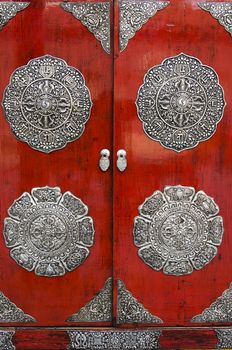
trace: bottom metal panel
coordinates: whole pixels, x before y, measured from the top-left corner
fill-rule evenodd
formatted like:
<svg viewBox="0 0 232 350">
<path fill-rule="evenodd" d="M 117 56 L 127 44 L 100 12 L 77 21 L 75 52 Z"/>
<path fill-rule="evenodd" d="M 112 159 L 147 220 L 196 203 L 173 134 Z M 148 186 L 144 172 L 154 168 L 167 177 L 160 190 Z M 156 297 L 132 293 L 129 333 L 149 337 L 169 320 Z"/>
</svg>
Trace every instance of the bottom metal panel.
<svg viewBox="0 0 232 350">
<path fill-rule="evenodd" d="M 67 349 L 69 350 L 80 349 L 85 350 L 104 349 L 108 350 L 121 349 L 119 350 L 127 349 L 150 350 L 154 349 L 159 348 L 159 338 L 162 332 L 160 331 L 149 330 L 141 331 L 133 331 L 111 330 L 99 331 L 67 331 L 70 337 L 71 343 Z"/>
</svg>

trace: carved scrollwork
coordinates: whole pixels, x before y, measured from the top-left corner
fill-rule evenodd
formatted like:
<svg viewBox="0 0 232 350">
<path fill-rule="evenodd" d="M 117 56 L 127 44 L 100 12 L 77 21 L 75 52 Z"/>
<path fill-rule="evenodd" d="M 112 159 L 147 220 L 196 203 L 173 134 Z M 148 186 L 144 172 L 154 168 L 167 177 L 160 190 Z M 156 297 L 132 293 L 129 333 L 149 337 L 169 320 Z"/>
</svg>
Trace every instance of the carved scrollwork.
<svg viewBox="0 0 232 350">
<path fill-rule="evenodd" d="M 203 3 L 198 3 L 198 6 L 202 9 L 209 12 L 214 18 L 218 20 L 218 21 L 225 29 L 227 31 L 232 35 L 232 3 L 230 2 L 201 2 Z"/>
<path fill-rule="evenodd" d="M 117 307 L 117 324 L 140 323 L 163 323 L 163 321 L 158 317 L 150 313 L 126 288 L 123 282 L 119 280 L 118 283 Z"/>
<path fill-rule="evenodd" d="M 68 191 L 62 195 L 60 188 L 42 187 L 40 188 L 33 188 L 31 193 L 23 193 L 22 196 L 16 199 L 8 211 L 10 217 L 7 217 L 4 222 L 4 235 L 6 246 L 11 249 L 10 252 L 11 257 L 21 266 L 29 271 L 33 271 L 40 276 L 62 276 L 68 271 L 72 271 L 83 263 L 89 255 L 89 249 L 93 244 L 94 234 L 93 221 L 91 217 L 87 216 L 88 208 L 81 200 Z"/>
<path fill-rule="evenodd" d="M 0 331 L 0 349 L 3 350 L 16 350 L 15 346 L 13 345 L 12 338 L 15 333 L 16 332 L 10 331 Z"/>
<path fill-rule="evenodd" d="M 119 42 L 119 44 L 121 53 L 128 46 L 128 42 L 143 25 L 152 17 L 156 14 L 158 10 L 161 10 L 168 6 L 169 1 L 138 1 L 124 0 L 120 0 L 119 4 L 120 16 Z"/>
<path fill-rule="evenodd" d="M 65 11 L 71 12 L 76 19 L 80 20 L 82 24 L 86 26 L 90 32 L 94 34 L 95 38 L 100 41 L 103 48 L 109 55 L 110 51 L 110 2 L 78 2 L 74 3 L 68 2 L 66 3 L 62 3 L 61 6 Z"/>
<path fill-rule="evenodd" d="M 232 283 L 231 283 L 229 288 L 223 292 L 223 294 L 219 297 L 207 308 L 200 314 L 193 317 L 191 321 L 192 322 L 204 323 L 225 322 L 232 322 Z"/>
<path fill-rule="evenodd" d="M 219 209 L 212 198 L 208 196 L 202 191 L 195 193 L 195 189 L 191 187 L 178 186 L 166 186 L 163 193 L 156 190 L 139 208 L 140 216 L 136 217 L 134 221 L 134 243 L 139 248 L 138 253 L 139 257 L 148 265 L 157 271 L 163 270 L 165 274 L 178 276 L 192 273 L 194 269 L 200 270 L 216 256 L 217 252 L 217 246 L 221 245 L 223 234 L 223 221 L 221 216 L 218 216 Z"/>
<path fill-rule="evenodd" d="M 218 84 L 218 76 L 212 68 L 204 65 L 196 58 L 183 54 L 165 59 L 160 65 L 152 67 L 144 76 L 144 82 L 139 90 L 136 102 L 139 118 L 142 122 L 145 133 L 152 139 L 160 142 L 162 146 L 175 151 L 180 152 L 197 146 L 199 142 L 209 139 L 215 133 L 217 125 L 221 119 L 223 115 L 225 105 L 223 88 Z"/>
<path fill-rule="evenodd" d="M 67 349 L 69 350 L 73 350 L 77 349 L 82 350 L 93 350 L 97 349 L 114 350 L 129 350 L 133 349 L 142 350 L 151 350 L 159 348 L 159 339 L 162 333 L 161 331 L 147 330 L 142 331 L 138 330 L 130 331 L 115 330 L 85 331 L 68 331 L 71 342 Z"/>
<path fill-rule="evenodd" d="M 28 2 L 0 2 L 0 30 L 14 17 L 16 16 L 18 12 L 23 10 L 27 7 L 28 7 L 30 3 Z"/>
<path fill-rule="evenodd" d="M 113 317 L 112 312 L 112 278 L 109 278 L 106 282 L 104 286 L 94 298 L 83 307 L 79 311 L 68 318 L 67 322 L 111 322 Z"/>
<path fill-rule="evenodd" d="M 68 66 L 64 60 L 48 55 L 31 60 L 27 65 L 15 70 L 4 93 L 3 106 L 6 118 L 10 125 L 15 136 L 20 140 L 26 142 L 34 149 L 47 153 L 63 148 L 68 142 L 72 142 L 80 137 L 84 131 L 85 125 L 89 118 L 92 105 L 89 91 L 85 84 L 84 78 L 80 71 L 73 67 Z"/>
</svg>

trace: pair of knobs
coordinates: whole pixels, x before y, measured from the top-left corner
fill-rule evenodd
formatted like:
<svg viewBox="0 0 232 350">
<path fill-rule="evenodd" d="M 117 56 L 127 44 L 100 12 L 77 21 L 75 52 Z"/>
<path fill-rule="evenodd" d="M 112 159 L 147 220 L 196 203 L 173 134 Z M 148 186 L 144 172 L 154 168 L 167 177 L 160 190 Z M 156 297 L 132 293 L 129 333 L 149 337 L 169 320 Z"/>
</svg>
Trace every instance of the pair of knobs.
<svg viewBox="0 0 232 350">
<path fill-rule="evenodd" d="M 99 166 L 102 171 L 107 171 L 110 165 L 110 152 L 108 149 L 104 149 L 100 151 L 101 158 L 100 156 Z M 126 152 L 125 150 L 118 150 L 117 155 L 117 166 L 118 170 L 122 172 L 126 169 L 127 165 Z"/>
</svg>

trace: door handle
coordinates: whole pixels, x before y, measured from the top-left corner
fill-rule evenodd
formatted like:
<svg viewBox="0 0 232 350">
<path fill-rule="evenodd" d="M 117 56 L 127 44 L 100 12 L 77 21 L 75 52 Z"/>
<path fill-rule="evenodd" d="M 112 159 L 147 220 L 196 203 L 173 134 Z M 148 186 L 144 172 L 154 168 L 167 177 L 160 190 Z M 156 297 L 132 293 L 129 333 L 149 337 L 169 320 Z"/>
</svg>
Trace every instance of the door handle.
<svg viewBox="0 0 232 350">
<path fill-rule="evenodd" d="M 110 151 L 107 149 L 102 149 L 100 153 L 100 157 L 99 164 L 100 169 L 105 172 L 106 171 L 109 169 L 110 163 L 110 158 L 109 160 L 110 155 Z"/>
<path fill-rule="evenodd" d="M 127 154 L 125 150 L 121 149 L 122 150 L 118 150 L 117 155 L 118 159 L 117 157 L 117 166 L 119 170 L 119 171 L 124 172 L 127 167 L 127 163 L 126 154 Z"/>
</svg>

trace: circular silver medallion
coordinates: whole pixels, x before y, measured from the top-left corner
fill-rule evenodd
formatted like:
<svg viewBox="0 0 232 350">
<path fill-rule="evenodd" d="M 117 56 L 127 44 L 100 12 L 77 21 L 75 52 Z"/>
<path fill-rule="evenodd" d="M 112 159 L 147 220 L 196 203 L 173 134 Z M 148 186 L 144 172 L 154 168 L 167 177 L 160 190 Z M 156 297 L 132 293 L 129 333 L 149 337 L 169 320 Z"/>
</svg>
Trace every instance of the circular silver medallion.
<svg viewBox="0 0 232 350">
<path fill-rule="evenodd" d="M 207 140 L 213 135 L 216 130 L 217 124 L 222 117 L 225 105 L 223 90 L 218 81 L 218 76 L 212 68 L 204 65 L 196 58 L 181 53 L 180 55 L 168 58 L 163 61 L 161 65 L 152 67 L 145 75 L 143 84 L 139 90 L 136 102 L 139 117 L 142 122 L 145 133 L 152 139 L 158 141 L 165 147 L 178 152 L 195 147 L 201 141 Z"/>
<path fill-rule="evenodd" d="M 91 217 L 87 216 L 88 208 L 81 200 L 69 192 L 62 194 L 59 188 L 42 187 L 40 188 L 34 188 L 31 193 L 23 193 L 22 196 L 16 199 L 8 211 L 10 217 L 6 218 L 4 222 L 4 235 L 6 246 L 11 249 L 10 254 L 13 259 L 21 266 L 29 271 L 35 271 L 36 275 L 47 276 L 59 276 L 64 275 L 66 271 L 71 271 L 83 263 L 89 254 L 89 249 L 93 244 L 94 234 L 93 221 Z"/>
<path fill-rule="evenodd" d="M 180 186 L 172 186 L 164 188 L 164 193 L 157 191 L 142 204 L 139 208 L 140 216 L 135 218 L 134 227 L 134 243 L 139 249 L 138 254 L 143 261 L 157 271 L 162 270 L 165 274 L 172 275 L 183 275 L 192 273 L 193 269 L 200 270 L 213 259 L 217 253 L 217 247 L 221 244 L 223 233 L 223 221 L 221 216 L 217 216 L 219 211 L 218 207 L 213 200 L 202 191 L 195 193 L 194 188 Z"/>
<path fill-rule="evenodd" d="M 19 140 L 26 142 L 34 149 L 47 153 L 63 148 L 66 144 L 79 138 L 83 133 L 85 123 L 89 120 L 92 105 L 90 93 L 85 84 L 84 78 L 80 71 L 75 68 L 68 66 L 64 60 L 48 55 L 31 60 L 27 65 L 15 70 L 11 78 L 10 83 L 6 89 L 4 94 L 3 105 L 6 117 L 14 133 Z"/>
</svg>

